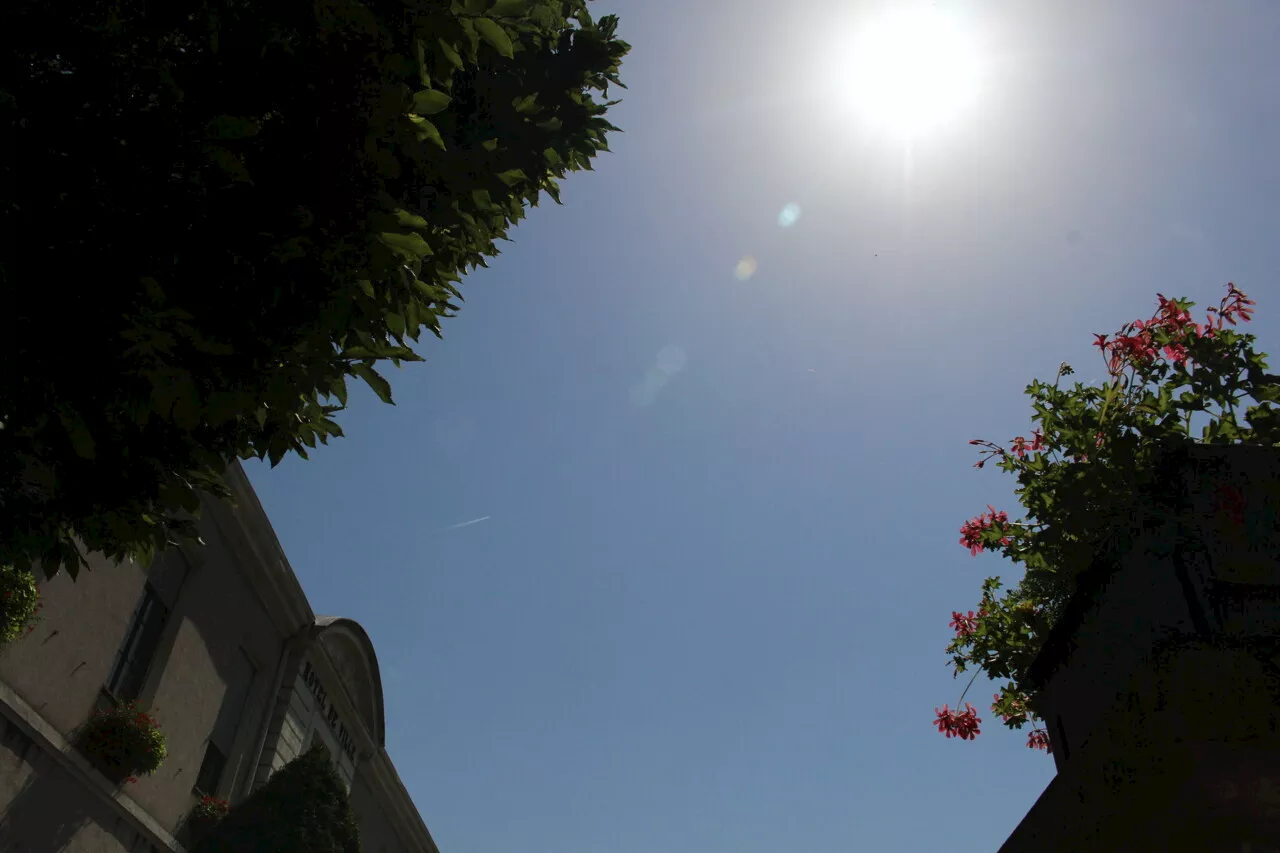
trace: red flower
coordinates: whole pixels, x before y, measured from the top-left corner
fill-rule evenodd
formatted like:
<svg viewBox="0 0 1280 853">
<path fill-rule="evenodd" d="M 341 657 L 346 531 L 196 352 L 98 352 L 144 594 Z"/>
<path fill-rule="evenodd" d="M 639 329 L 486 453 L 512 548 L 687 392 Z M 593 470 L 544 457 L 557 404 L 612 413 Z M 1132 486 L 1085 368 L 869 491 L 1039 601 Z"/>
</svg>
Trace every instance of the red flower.
<svg viewBox="0 0 1280 853">
<path fill-rule="evenodd" d="M 958 637 L 962 638 L 970 636 L 977 631 L 977 620 L 973 611 L 969 610 L 967 616 L 954 610 L 952 614 L 952 620 L 949 625 L 956 633 Z"/>
<path fill-rule="evenodd" d="M 1160 306 L 1157 316 L 1152 322 L 1163 325 L 1173 331 L 1178 332 L 1184 331 L 1193 324 L 1191 316 L 1188 312 L 1180 308 L 1175 300 L 1166 299 L 1163 295 L 1157 294 Z"/>
<path fill-rule="evenodd" d="M 979 734 L 981 719 L 977 717 L 975 708 L 969 703 L 965 703 L 965 711 L 953 711 L 945 704 L 939 709 L 934 709 L 937 716 L 933 722 L 937 727 L 939 732 L 944 734 L 948 739 L 955 736 L 965 740 L 971 740 Z"/>
<path fill-rule="evenodd" d="M 1025 718 L 1026 712 L 1025 698 L 1012 698 L 1009 703 L 1010 707 L 1010 713 L 998 712 L 997 707 L 1001 700 L 1000 694 L 993 694 L 994 701 L 992 707 L 992 711 L 1000 714 L 1003 721 L 1007 723 L 1016 718 Z"/>
<path fill-rule="evenodd" d="M 1052 753 L 1052 748 L 1047 733 L 1044 729 L 1035 729 L 1029 733 L 1027 747 L 1033 749 L 1040 749 Z"/>
<path fill-rule="evenodd" d="M 1250 299 L 1232 283 L 1228 283 L 1228 295 L 1223 299 L 1218 313 L 1221 319 L 1235 326 L 1236 317 L 1246 322 L 1250 321 L 1252 317 L 1252 309 L 1245 307 L 1257 304 Z"/>
<path fill-rule="evenodd" d="M 971 554 L 975 556 L 986 547 L 982 540 L 983 533 L 998 524 L 1003 526 L 1008 523 L 1007 513 L 995 510 L 992 506 L 988 504 L 988 512 L 962 524 L 960 544 L 970 550 Z M 1002 537 L 1000 545 L 1008 545 L 1011 540 L 1007 537 Z"/>
<path fill-rule="evenodd" d="M 962 526 L 960 544 L 970 549 L 971 555 L 975 556 L 983 550 L 984 546 L 981 539 L 981 535 L 984 528 L 979 517 L 965 522 Z"/>
</svg>

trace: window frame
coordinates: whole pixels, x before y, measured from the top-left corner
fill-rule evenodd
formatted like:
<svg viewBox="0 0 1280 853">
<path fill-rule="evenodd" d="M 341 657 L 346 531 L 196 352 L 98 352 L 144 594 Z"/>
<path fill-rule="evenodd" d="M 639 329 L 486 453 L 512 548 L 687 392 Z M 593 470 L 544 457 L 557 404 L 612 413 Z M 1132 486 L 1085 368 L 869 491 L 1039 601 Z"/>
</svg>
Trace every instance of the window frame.
<svg viewBox="0 0 1280 853">
<path fill-rule="evenodd" d="M 228 763 L 228 758 L 212 740 L 205 740 L 205 751 L 192 788 L 192 793 L 198 796 L 217 796 L 218 789 L 223 780 Z M 211 754 L 216 755 L 218 759 L 217 770 L 213 774 L 212 784 L 205 788 L 201 783 L 210 781 L 203 778 L 209 765 Z"/>
<path fill-rule="evenodd" d="M 147 582 L 131 616 L 128 629 L 119 647 L 103 688 L 104 692 L 116 702 L 121 704 L 140 699 L 155 663 L 172 616 L 172 611 L 152 585 Z M 145 638 L 150 647 L 144 656 L 137 654 Z M 159 614 L 158 621 L 146 621 L 155 613 Z M 149 627 L 151 633 L 143 634 Z"/>
</svg>

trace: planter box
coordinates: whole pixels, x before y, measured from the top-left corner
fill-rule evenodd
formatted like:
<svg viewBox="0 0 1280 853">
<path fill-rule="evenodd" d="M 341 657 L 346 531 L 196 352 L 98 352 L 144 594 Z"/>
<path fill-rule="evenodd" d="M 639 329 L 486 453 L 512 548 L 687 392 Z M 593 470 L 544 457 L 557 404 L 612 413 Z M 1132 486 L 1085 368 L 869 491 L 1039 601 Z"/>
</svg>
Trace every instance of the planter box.
<svg viewBox="0 0 1280 853">
<path fill-rule="evenodd" d="M 1260 750 L 1249 744 L 1182 744 L 1169 744 L 1162 750 L 1161 773 L 1099 785 L 1112 764 L 1103 762 L 1090 766 L 1079 763 L 1055 777 L 998 853 L 1079 853 L 1084 850 L 1111 853 L 1150 853 L 1154 851 L 1185 851 L 1197 853 L 1280 853 L 1280 750 Z"/>
<path fill-rule="evenodd" d="M 1037 709 L 1046 721 L 1059 770 L 1088 744 L 1105 721 L 1121 712 L 1140 715 L 1177 710 L 1147 694 L 1153 686 L 1176 689 L 1170 678 L 1185 682 L 1189 675 L 1176 661 L 1178 648 L 1211 646 L 1221 650 L 1224 674 L 1241 672 L 1240 655 L 1272 655 L 1271 645 L 1280 640 L 1280 451 L 1267 447 L 1194 447 L 1168 457 L 1159 492 L 1133 520 L 1133 544 L 1126 554 L 1099 562 L 1081 580 L 1079 590 L 1032 667 L 1031 678 L 1038 691 Z M 1195 669 L 1198 688 L 1208 688 L 1215 668 L 1201 659 Z M 1220 506 L 1232 494 L 1243 497 L 1242 523 L 1237 523 L 1236 512 Z M 1151 720 L 1133 720 L 1146 727 Z"/>
<path fill-rule="evenodd" d="M 1107 809 L 1120 808 L 1125 820 L 1185 827 L 1225 843 L 1228 838 L 1212 827 L 1234 825 L 1255 845 L 1280 836 L 1280 546 L 1280 449 L 1234 446 L 1196 447 L 1167 456 L 1150 496 L 1131 518 L 1132 541 L 1125 553 L 1099 559 L 1080 581 L 1079 589 L 1031 668 L 1036 710 L 1046 722 L 1059 775 L 1023 824 L 1045 826 L 1063 819 L 1101 828 Z M 1085 848 L 1048 846 L 1052 833 L 1004 849 L 1127 849 L 1096 838 Z M 1213 795 L 1232 787 L 1249 791 L 1249 796 Z M 1275 791 L 1258 803 L 1248 798 L 1259 791 Z M 1174 847 L 1143 847 L 1139 841 L 1133 849 L 1179 849 L 1173 836 Z M 1216 844 L 1195 849 L 1244 849 Z M 1030 831 L 1021 826 L 1009 843 Z"/>
</svg>

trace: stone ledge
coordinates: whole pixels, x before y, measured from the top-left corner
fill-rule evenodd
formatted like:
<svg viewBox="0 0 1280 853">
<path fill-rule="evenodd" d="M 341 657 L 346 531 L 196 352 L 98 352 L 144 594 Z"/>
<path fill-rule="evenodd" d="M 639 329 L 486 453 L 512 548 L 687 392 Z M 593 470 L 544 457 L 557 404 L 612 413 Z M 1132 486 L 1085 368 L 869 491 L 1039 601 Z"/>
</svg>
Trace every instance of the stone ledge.
<svg viewBox="0 0 1280 853">
<path fill-rule="evenodd" d="M 1144 754 L 1120 758 L 1104 748 L 1099 754 L 1084 752 L 1051 782 L 1001 848 L 999 853 L 1073 853 L 1084 850 L 1136 853 L 1154 850 L 1223 851 L 1272 850 L 1280 843 L 1280 743 L 1275 739 L 1233 742 L 1213 741 L 1167 741 L 1148 746 Z"/>
<path fill-rule="evenodd" d="M 86 788 L 114 809 L 152 844 L 175 853 L 186 853 L 185 849 L 143 809 L 127 795 L 113 788 L 89 763 L 86 759 L 73 749 L 66 739 L 6 683 L 0 680 L 0 712 L 11 721 Z"/>
</svg>

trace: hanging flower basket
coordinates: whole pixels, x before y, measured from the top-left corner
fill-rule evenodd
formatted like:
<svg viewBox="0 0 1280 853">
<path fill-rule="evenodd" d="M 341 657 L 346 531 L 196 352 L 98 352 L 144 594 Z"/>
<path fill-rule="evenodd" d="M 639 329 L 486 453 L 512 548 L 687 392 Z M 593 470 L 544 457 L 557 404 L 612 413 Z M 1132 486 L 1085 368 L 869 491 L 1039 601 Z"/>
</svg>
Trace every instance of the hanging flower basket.
<svg viewBox="0 0 1280 853">
<path fill-rule="evenodd" d="M 5 565 L 0 567 L 0 648 L 35 631 L 42 605 L 39 591 L 34 576 L 29 572 Z"/>
<path fill-rule="evenodd" d="M 210 796 L 204 796 L 189 812 L 186 821 L 186 828 L 193 841 L 197 841 L 202 838 L 229 813 L 229 802 Z"/>
<path fill-rule="evenodd" d="M 137 775 L 150 774 L 160 767 L 166 756 L 165 738 L 154 718 L 137 707 L 136 701 L 125 705 L 95 712 L 80 731 L 80 744 L 82 749 L 108 778 L 114 781 L 136 781 Z"/>
</svg>

